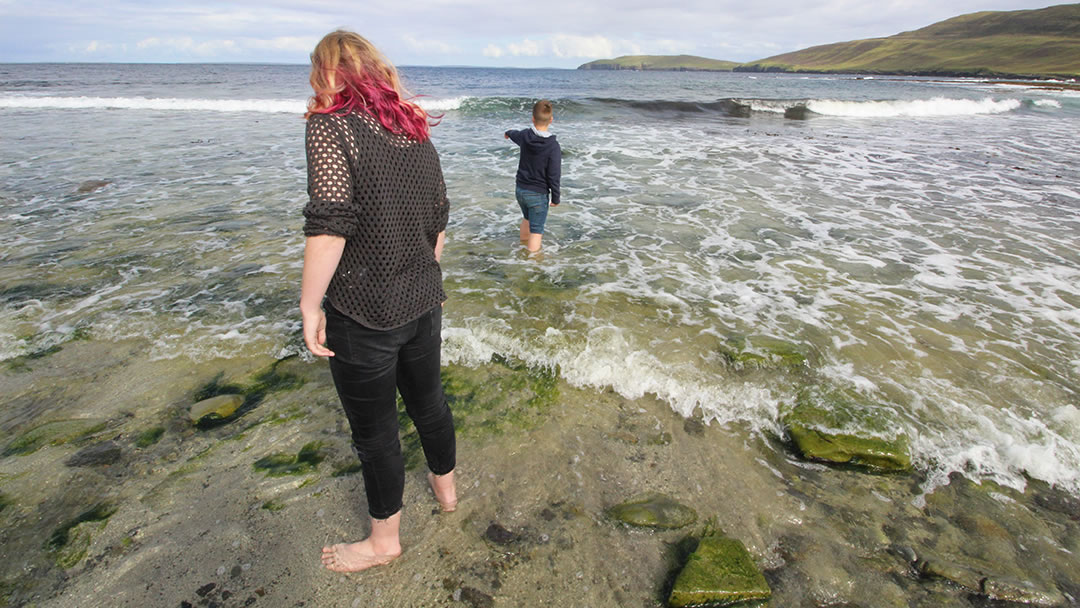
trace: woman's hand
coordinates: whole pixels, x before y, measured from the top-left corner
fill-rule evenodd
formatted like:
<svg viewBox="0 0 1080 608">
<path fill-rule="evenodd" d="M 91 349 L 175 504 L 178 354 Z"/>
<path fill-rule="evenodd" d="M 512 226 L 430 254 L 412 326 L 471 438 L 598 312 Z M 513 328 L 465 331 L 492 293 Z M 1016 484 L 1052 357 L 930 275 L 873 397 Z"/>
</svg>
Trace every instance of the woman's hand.
<svg viewBox="0 0 1080 608">
<path fill-rule="evenodd" d="M 335 353 L 326 347 L 326 321 L 325 314 L 320 307 L 312 311 L 302 311 L 303 334 L 305 343 L 310 352 L 316 356 L 323 357 L 332 357 Z"/>
</svg>

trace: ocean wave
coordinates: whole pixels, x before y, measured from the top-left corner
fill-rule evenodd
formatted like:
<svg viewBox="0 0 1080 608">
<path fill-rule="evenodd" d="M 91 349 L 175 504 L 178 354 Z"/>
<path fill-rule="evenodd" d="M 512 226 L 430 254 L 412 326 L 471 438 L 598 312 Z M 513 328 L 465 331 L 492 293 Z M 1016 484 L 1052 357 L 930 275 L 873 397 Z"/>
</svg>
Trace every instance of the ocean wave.
<svg viewBox="0 0 1080 608">
<path fill-rule="evenodd" d="M 443 99 L 421 97 L 412 100 L 427 112 L 443 112 L 452 111 L 460 109 L 465 102 L 473 98 L 465 96 Z"/>
<path fill-rule="evenodd" d="M 756 113 L 784 116 L 788 118 L 803 119 L 816 115 L 855 118 L 932 117 L 996 114 L 1014 111 L 1026 104 L 1018 99 L 954 99 L 938 97 L 917 100 L 853 101 L 818 99 L 804 100 L 723 98 L 713 101 L 647 100 L 592 98 L 584 101 L 560 100 L 556 102 L 561 112 L 568 114 L 588 114 L 597 109 L 612 108 L 650 114 L 683 115 L 712 115 L 748 117 Z M 205 99 L 118 97 L 0 96 L 0 108 L 17 109 L 108 109 L 302 114 L 306 109 L 306 101 L 278 99 Z M 458 111 L 473 115 L 519 114 L 531 109 L 534 99 L 522 97 L 483 97 L 460 96 L 449 98 L 418 98 L 413 101 L 430 113 Z M 1061 104 L 1053 100 L 1038 100 L 1027 104 L 1043 108 L 1060 108 Z"/>
<path fill-rule="evenodd" d="M 2 96 L 0 100 L 0 108 L 19 109 L 113 109 L 179 111 L 237 112 L 256 113 L 281 113 L 304 114 L 307 102 L 300 100 L 262 99 L 191 99 L 177 98 L 103 97 L 13 96 Z"/>
<path fill-rule="evenodd" d="M 955 99 L 939 97 L 928 99 L 877 101 L 810 100 L 806 102 L 806 108 L 816 114 L 828 116 L 865 118 L 907 117 L 939 117 L 1005 113 L 1019 109 L 1022 105 L 1021 100 L 1011 99 L 996 100 L 992 98 L 974 99 Z"/>
<path fill-rule="evenodd" d="M 0 108 L 23 109 L 109 109 L 187 111 L 281 113 L 303 114 L 306 110 L 306 101 L 275 99 L 195 99 L 173 98 L 105 97 L 13 96 L 1 96 Z M 429 112 L 446 112 L 460 109 L 465 102 L 473 98 L 463 96 L 443 99 L 422 97 L 412 100 Z"/>
<path fill-rule="evenodd" d="M 724 98 L 708 102 L 672 100 L 635 100 L 600 98 L 589 99 L 589 103 L 652 114 L 683 115 L 701 114 L 740 117 L 749 117 L 755 114 L 778 115 L 793 119 L 806 119 L 815 116 L 858 118 L 929 117 L 949 117 L 1012 112 L 1022 107 L 1025 103 L 1016 99 L 960 99 L 937 97 L 928 99 L 900 100 L 859 101 L 824 99 L 792 99 Z M 1038 103 L 1039 107 L 1056 107 L 1051 103 Z"/>
</svg>

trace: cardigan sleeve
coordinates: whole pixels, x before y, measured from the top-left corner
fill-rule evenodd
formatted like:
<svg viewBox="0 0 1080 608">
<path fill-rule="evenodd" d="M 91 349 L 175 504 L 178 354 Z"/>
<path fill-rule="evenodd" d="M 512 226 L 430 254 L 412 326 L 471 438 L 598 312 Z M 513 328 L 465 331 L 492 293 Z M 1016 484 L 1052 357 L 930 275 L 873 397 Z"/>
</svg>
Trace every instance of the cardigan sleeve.
<svg viewBox="0 0 1080 608">
<path fill-rule="evenodd" d="M 305 141 L 307 164 L 309 201 L 302 212 L 305 218 L 304 236 L 331 235 L 351 238 L 357 235 L 357 217 L 353 208 L 354 190 L 354 179 L 341 123 L 333 116 L 325 114 L 313 114 L 307 121 Z"/>
</svg>

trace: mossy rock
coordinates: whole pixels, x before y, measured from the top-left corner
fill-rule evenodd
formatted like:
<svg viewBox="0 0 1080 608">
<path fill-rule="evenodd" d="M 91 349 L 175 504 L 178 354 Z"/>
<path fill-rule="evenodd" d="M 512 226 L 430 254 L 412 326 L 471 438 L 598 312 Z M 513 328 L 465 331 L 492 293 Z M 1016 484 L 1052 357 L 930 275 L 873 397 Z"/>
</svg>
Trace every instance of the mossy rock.
<svg viewBox="0 0 1080 608">
<path fill-rule="evenodd" d="M 775 370 L 779 369 L 800 370 L 807 368 L 809 364 L 809 358 L 805 352 L 805 348 L 790 342 L 765 336 L 756 336 L 749 338 L 742 336 L 735 336 L 729 338 L 716 349 L 718 353 L 728 367 L 738 371 L 759 370 Z"/>
<path fill-rule="evenodd" d="M 1050 607 L 1065 605 L 1066 599 L 1062 593 L 1054 587 L 1038 588 L 1030 582 L 1017 580 L 993 574 L 988 575 L 980 570 L 956 563 L 932 557 L 917 564 L 918 573 L 925 578 L 939 578 L 947 580 L 971 593 L 981 595 L 992 601 Z"/>
<path fill-rule="evenodd" d="M 668 600 L 668 605 L 675 608 L 691 606 L 725 606 L 743 602 L 768 600 L 771 596 L 771 590 L 762 573 L 756 566 L 742 542 L 719 535 L 711 535 L 702 538 L 676 579 Z"/>
<path fill-rule="evenodd" d="M 906 472 L 912 469 L 908 441 L 893 413 L 889 408 L 860 401 L 845 393 L 837 391 L 826 392 L 818 387 L 811 387 L 800 394 L 796 407 L 783 420 L 788 434 L 803 458 L 826 463 L 852 465 L 882 472 Z"/>
<path fill-rule="evenodd" d="M 245 394 L 249 395 L 254 394 L 263 395 L 276 392 L 296 389 L 304 385 L 305 380 L 298 375 L 287 371 L 282 371 L 277 368 L 289 369 L 287 364 L 298 356 L 294 355 L 277 361 L 268 369 L 256 374 L 251 385 L 246 388 Z"/>
<path fill-rule="evenodd" d="M 68 531 L 68 543 L 54 552 L 53 556 L 56 564 L 62 568 L 69 569 L 75 567 L 87 554 L 95 532 L 101 528 L 101 524 L 96 522 L 88 522 L 77 525 Z"/>
<path fill-rule="evenodd" d="M 667 496 L 657 493 L 651 493 L 613 506 L 606 510 L 607 516 L 612 519 L 631 526 L 667 529 L 677 529 L 694 523 L 697 519 L 697 514 L 695 510 L 682 504 Z"/>
<path fill-rule="evenodd" d="M 936 558 L 930 558 L 917 563 L 916 567 L 919 575 L 925 578 L 941 578 L 949 581 L 972 592 L 979 592 L 986 575 L 982 573 L 962 565 Z"/>
<path fill-rule="evenodd" d="M 62 350 L 62 346 L 57 344 L 31 352 L 25 355 L 14 358 L 8 361 L 8 368 L 13 371 L 20 372 L 25 372 L 31 370 L 27 362 L 45 358 Z"/>
<path fill-rule="evenodd" d="M 238 418 L 258 405 L 269 394 L 276 392 L 299 388 L 305 383 L 304 379 L 296 374 L 286 371 L 292 366 L 295 355 L 276 361 L 268 368 L 254 375 L 250 384 L 245 385 L 222 383 L 224 374 L 220 373 L 194 392 L 193 398 L 197 406 L 203 402 L 220 397 L 231 397 L 220 402 L 231 405 L 235 397 L 239 396 L 242 400 L 228 415 L 218 412 L 212 412 L 197 417 L 195 405 L 192 409 L 192 419 L 200 429 L 208 429 Z"/>
<path fill-rule="evenodd" d="M 164 427 L 158 426 L 144 431 L 137 436 L 134 443 L 137 448 L 146 448 L 156 443 L 163 436 L 165 431 Z"/>
<path fill-rule="evenodd" d="M 340 463 L 335 466 L 331 477 L 340 477 L 347 476 L 362 472 L 362 466 L 360 462 L 356 460 L 351 460 L 351 461 Z"/>
<path fill-rule="evenodd" d="M 106 422 L 100 419 L 67 419 L 48 422 L 33 428 L 11 442 L 4 450 L 3 456 L 30 454 L 46 445 L 61 445 L 73 442 L 98 432 L 105 428 Z"/>
<path fill-rule="evenodd" d="M 254 469 L 263 471 L 270 477 L 305 474 L 315 470 L 325 457 L 322 452 L 322 444 L 318 442 L 311 442 L 303 446 L 297 454 L 279 453 L 272 454 L 258 460 L 253 465 Z"/>
<path fill-rule="evenodd" d="M 64 568 L 71 568 L 80 562 L 86 554 L 92 540 L 93 533 L 102 528 L 110 517 L 116 512 L 117 508 L 109 503 L 100 503 L 69 521 L 64 523 L 53 532 L 45 544 L 45 548 L 53 557 L 58 565 Z"/>
<path fill-rule="evenodd" d="M 991 577 L 989 577 L 982 582 L 982 594 L 991 600 L 997 601 L 1046 607 L 1062 606 L 1066 604 L 1066 597 L 1057 589 L 1052 587 L 1047 589 L 1037 589 L 1027 582 Z"/>
<path fill-rule="evenodd" d="M 282 510 L 286 507 L 283 503 L 273 500 L 269 500 L 264 502 L 261 508 L 268 511 L 273 512 L 277 512 Z"/>
<path fill-rule="evenodd" d="M 560 396 L 558 368 L 530 367 L 515 359 L 510 359 L 495 355 L 490 364 L 474 368 L 453 364 L 444 367 L 441 372 L 445 394 L 454 416 L 456 430 L 461 433 L 499 434 L 530 429 L 549 419 L 544 412 L 558 402 Z M 407 435 L 407 427 L 402 425 L 402 433 Z"/>
<path fill-rule="evenodd" d="M 235 414 L 244 403 L 245 399 L 243 395 L 235 394 L 222 394 L 199 401 L 191 406 L 190 415 L 190 420 L 198 426 L 203 427 L 226 420 Z"/>
</svg>

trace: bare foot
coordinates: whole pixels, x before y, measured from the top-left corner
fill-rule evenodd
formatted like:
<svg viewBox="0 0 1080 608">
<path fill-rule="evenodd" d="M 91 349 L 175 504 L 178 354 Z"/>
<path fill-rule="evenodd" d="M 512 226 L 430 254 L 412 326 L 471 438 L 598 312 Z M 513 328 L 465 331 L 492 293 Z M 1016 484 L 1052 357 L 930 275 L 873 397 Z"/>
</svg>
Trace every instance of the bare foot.
<svg viewBox="0 0 1080 608">
<path fill-rule="evenodd" d="M 452 512 L 456 510 L 457 504 L 456 487 L 454 479 L 454 470 L 444 475 L 436 475 L 430 472 L 428 474 L 428 481 L 443 512 Z"/>
<path fill-rule="evenodd" d="M 322 563 L 327 569 L 338 572 L 358 572 L 376 566 L 388 564 L 400 555 L 400 547 L 396 552 L 388 553 L 376 553 L 369 538 L 355 543 L 342 543 L 324 547 L 322 551 Z"/>
</svg>

